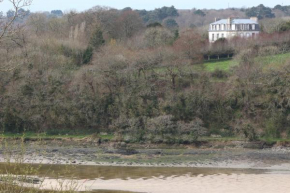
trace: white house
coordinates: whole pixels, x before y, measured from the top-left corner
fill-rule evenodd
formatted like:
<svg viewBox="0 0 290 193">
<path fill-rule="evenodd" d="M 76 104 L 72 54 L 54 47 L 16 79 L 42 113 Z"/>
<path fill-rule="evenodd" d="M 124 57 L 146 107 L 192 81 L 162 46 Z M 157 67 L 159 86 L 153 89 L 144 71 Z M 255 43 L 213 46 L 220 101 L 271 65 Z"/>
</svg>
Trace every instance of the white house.
<svg viewBox="0 0 290 193">
<path fill-rule="evenodd" d="M 259 18 L 253 17 L 249 19 L 237 19 L 231 18 L 219 20 L 215 19 L 217 20 L 215 22 L 210 24 L 209 31 L 209 41 L 212 43 L 219 39 L 220 38 L 225 38 L 229 39 L 233 37 L 238 36 L 246 38 L 253 37 L 257 36 L 260 32 L 260 28 L 259 26 L 258 19 Z"/>
</svg>

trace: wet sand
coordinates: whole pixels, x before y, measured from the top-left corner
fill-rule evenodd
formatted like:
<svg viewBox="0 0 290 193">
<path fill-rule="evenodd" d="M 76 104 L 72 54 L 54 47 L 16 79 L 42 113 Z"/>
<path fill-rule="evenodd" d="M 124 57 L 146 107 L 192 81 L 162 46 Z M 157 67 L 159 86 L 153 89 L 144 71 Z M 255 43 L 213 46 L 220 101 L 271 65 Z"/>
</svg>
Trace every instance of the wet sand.
<svg viewBox="0 0 290 193">
<path fill-rule="evenodd" d="M 119 179 L 104 180 L 100 179 L 92 180 L 81 180 L 75 182 L 80 186 L 80 190 L 112 190 L 136 192 L 157 193 L 196 193 L 194 192 L 203 193 L 287 193 L 290 189 L 290 173 L 285 174 L 233 174 L 229 175 L 223 174 L 218 174 L 205 176 L 201 175 L 195 177 L 191 177 L 186 175 L 182 176 L 173 176 L 165 178 L 161 177 L 153 177 L 149 179 L 139 178 L 141 179 L 129 179 L 125 180 Z M 43 183 L 43 188 L 48 189 L 52 186 L 56 187 L 57 183 L 53 179 L 48 179 Z"/>
</svg>

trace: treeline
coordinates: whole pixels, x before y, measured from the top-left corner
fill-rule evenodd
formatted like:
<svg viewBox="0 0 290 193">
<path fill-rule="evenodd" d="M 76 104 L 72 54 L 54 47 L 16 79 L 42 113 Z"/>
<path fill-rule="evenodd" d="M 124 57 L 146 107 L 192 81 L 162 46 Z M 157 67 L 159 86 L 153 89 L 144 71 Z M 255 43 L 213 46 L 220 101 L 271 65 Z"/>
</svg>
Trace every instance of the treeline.
<svg viewBox="0 0 290 193">
<path fill-rule="evenodd" d="M 275 19 L 274 18 L 283 20 L 283 18 L 289 16 L 290 12 L 289 6 L 285 6 L 277 5 L 273 8 L 267 7 L 262 4 L 254 7 L 248 8 L 231 8 L 220 10 L 194 9 L 196 8 L 185 10 L 177 10 L 174 6 L 158 8 L 154 10 L 134 10 L 129 7 L 127 7 L 121 10 L 105 7 L 101 7 L 97 6 L 90 10 L 102 9 L 113 10 L 117 12 L 135 11 L 143 22 L 145 26 L 158 22 L 167 27 L 172 26 L 175 28 L 185 29 L 188 28 L 198 28 L 213 22 L 215 18 L 226 18 L 230 16 L 234 15 L 239 18 L 257 17 L 261 20 Z M 71 13 L 78 14 L 73 11 L 68 12 L 64 14 L 61 10 L 53 10 L 50 12 L 44 12 L 32 13 L 28 10 L 21 8 L 19 11 L 20 15 L 22 15 L 21 19 L 18 19 L 19 22 L 25 21 L 30 15 L 42 15 L 43 19 L 50 18 L 58 17 L 62 17 Z M 10 9 L 4 16 L 11 18 L 16 12 Z"/>
<path fill-rule="evenodd" d="M 1 69 L 11 69 L 0 73 L 0 131 L 18 133 L 28 131 L 54 133 L 59 133 L 63 130 L 68 131 L 87 131 L 115 133 L 115 140 L 131 142 L 172 143 L 191 143 L 201 136 L 212 134 L 226 136 L 243 136 L 250 140 L 254 140 L 258 137 L 288 137 L 290 133 L 290 90 L 289 61 L 279 67 L 265 70 L 263 62 L 256 58 L 289 52 L 290 32 L 263 35 L 257 39 L 249 40 L 236 38 L 231 41 L 221 40 L 210 47 L 207 39 L 199 31 L 190 29 L 178 32 L 160 24 L 147 26 L 137 12 L 129 9 L 115 10 L 96 7 L 86 12 L 80 13 L 70 12 L 59 18 L 45 18 L 40 14 L 33 14 L 27 21 L 27 27 L 0 45 Z M 211 72 L 204 70 L 202 63 L 206 54 L 223 54 L 235 52 L 238 65 L 227 71 L 218 70 Z"/>
</svg>

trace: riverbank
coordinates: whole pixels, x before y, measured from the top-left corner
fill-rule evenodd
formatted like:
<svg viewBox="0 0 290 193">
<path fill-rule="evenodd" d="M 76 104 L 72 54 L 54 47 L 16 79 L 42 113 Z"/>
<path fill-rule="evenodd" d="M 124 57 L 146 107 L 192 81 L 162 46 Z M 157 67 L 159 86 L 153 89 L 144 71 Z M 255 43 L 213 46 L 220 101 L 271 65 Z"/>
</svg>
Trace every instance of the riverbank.
<svg viewBox="0 0 290 193">
<path fill-rule="evenodd" d="M 17 147 L 21 144 L 14 140 L 7 142 L 15 145 L 14 146 L 12 155 L 24 154 L 24 163 L 41 164 L 81 165 L 102 166 L 121 166 L 144 167 L 184 167 L 217 168 L 261 169 L 290 170 L 290 149 L 287 143 L 280 144 L 276 143 L 233 141 L 221 141 L 201 142 L 191 145 L 137 144 L 133 144 L 105 142 L 99 143 L 99 140 L 79 139 L 71 139 L 63 140 L 44 140 L 40 141 L 34 140 L 29 140 L 21 145 L 25 147 Z M 3 149 L 0 153 L 0 162 L 6 162 Z M 24 152 L 20 152 L 21 148 Z"/>
</svg>

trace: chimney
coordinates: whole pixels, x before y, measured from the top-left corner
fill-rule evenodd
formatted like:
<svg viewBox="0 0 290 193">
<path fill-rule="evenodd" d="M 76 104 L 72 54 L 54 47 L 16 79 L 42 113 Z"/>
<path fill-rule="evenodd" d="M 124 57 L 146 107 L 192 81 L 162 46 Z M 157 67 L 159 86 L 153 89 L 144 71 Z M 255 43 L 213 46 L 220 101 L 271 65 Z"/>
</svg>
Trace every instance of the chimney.
<svg viewBox="0 0 290 193">
<path fill-rule="evenodd" d="M 251 17 L 250 20 L 257 22 L 258 22 L 258 18 L 256 17 Z"/>
<path fill-rule="evenodd" d="M 220 19 L 219 18 L 215 18 L 215 22 L 219 21 Z"/>
<path fill-rule="evenodd" d="M 232 23 L 232 17 L 230 17 L 226 20 L 228 20 L 227 23 L 230 24 Z"/>
</svg>

